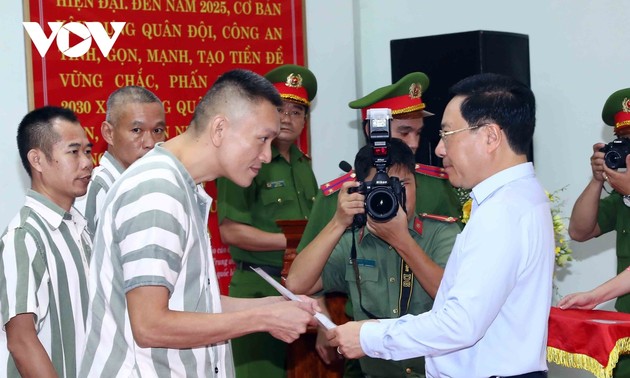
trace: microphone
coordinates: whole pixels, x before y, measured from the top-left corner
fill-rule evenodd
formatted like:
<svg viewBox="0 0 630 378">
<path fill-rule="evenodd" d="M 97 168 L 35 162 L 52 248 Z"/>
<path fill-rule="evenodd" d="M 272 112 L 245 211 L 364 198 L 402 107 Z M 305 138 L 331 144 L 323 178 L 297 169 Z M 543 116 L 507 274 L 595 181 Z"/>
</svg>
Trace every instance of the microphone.
<svg viewBox="0 0 630 378">
<path fill-rule="evenodd" d="M 347 162 L 345 160 L 341 160 L 339 164 L 339 168 L 343 171 L 347 173 L 351 171 L 352 170 L 352 166 Z"/>
</svg>

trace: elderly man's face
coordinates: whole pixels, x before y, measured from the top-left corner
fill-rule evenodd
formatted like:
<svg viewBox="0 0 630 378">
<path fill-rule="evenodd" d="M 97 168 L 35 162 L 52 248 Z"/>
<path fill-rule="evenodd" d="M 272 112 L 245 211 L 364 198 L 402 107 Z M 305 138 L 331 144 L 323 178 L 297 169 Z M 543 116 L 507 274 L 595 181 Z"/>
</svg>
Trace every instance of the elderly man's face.
<svg viewBox="0 0 630 378">
<path fill-rule="evenodd" d="M 164 110 L 160 103 L 128 103 L 122 105 L 116 118 L 113 125 L 106 122 L 104 122 L 102 129 L 103 136 L 108 142 L 108 150 L 121 164 L 126 170 L 126 168 L 153 148 L 155 144 L 165 140 L 165 127 L 166 127 Z"/>
</svg>

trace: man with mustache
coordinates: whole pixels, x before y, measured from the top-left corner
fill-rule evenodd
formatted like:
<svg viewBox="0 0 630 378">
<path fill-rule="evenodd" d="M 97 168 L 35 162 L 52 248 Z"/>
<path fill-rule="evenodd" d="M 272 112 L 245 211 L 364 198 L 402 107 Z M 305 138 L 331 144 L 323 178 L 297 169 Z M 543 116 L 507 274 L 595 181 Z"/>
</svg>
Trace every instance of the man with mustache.
<svg viewBox="0 0 630 378">
<path fill-rule="evenodd" d="M 106 119 L 101 126 L 101 133 L 108 145 L 107 150 L 100 159 L 99 166 L 94 169 L 91 181 L 86 195 L 76 200 L 75 206 L 86 218 L 88 222 L 88 229 L 94 234 L 101 209 L 108 191 L 116 179 L 134 162 L 153 148 L 156 143 L 166 140 L 165 128 L 166 128 L 164 107 L 160 99 L 153 93 L 145 88 L 137 86 L 125 86 L 111 93 L 107 101 Z"/>
</svg>

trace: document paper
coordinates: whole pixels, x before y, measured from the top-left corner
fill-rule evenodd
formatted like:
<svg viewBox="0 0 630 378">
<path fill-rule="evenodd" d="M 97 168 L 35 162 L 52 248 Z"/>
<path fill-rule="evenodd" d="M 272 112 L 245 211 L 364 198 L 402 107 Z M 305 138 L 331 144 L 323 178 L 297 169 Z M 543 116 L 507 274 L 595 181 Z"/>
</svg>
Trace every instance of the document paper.
<svg viewBox="0 0 630 378">
<path fill-rule="evenodd" d="M 270 284 L 281 294 L 285 297 L 293 301 L 297 301 L 301 302 L 302 300 L 297 296 L 285 287 L 283 286 L 274 279 L 260 268 L 251 268 L 258 274 L 266 281 Z M 322 326 L 329 330 L 335 328 L 336 326 L 327 316 L 317 311 L 314 316 Z"/>
</svg>

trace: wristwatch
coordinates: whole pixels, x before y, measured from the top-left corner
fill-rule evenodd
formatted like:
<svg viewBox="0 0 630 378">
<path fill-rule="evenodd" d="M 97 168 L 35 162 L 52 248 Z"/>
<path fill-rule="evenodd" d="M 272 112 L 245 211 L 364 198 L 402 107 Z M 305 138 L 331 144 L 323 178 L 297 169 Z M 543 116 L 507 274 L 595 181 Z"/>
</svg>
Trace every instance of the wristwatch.
<svg viewBox="0 0 630 378">
<path fill-rule="evenodd" d="M 628 207 L 630 207 L 630 195 L 623 195 L 623 200 L 624 204 Z"/>
</svg>

